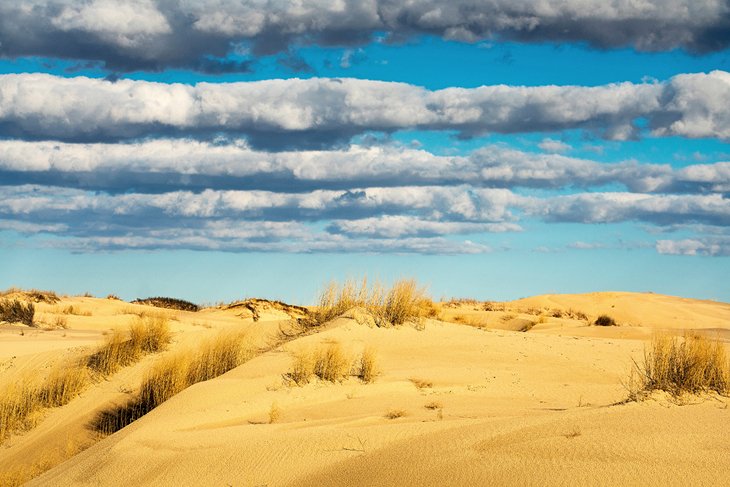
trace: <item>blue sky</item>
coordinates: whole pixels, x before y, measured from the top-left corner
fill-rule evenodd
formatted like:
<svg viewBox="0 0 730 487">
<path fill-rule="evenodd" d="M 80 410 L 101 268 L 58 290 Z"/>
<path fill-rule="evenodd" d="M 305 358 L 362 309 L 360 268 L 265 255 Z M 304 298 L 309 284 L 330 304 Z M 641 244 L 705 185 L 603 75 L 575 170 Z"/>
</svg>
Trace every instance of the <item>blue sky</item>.
<svg viewBox="0 0 730 487">
<path fill-rule="evenodd" d="M 589 8 L 586 2 L 560 2 L 549 15 L 536 7 L 499 2 L 344 2 L 341 9 L 327 2 L 311 2 L 301 9 L 239 1 L 161 2 L 153 0 L 106 1 L 23 0 L 0 10 L 0 286 L 51 288 L 66 293 L 117 294 L 127 299 L 164 294 L 206 303 L 254 295 L 310 304 L 325 281 L 366 275 L 387 281 L 412 275 L 428 286 L 434 298 L 464 296 L 482 299 L 511 299 L 542 293 L 614 290 L 645 291 L 729 301 L 730 241 L 730 94 L 729 9 L 710 2 L 646 2 L 645 7 Z"/>
</svg>

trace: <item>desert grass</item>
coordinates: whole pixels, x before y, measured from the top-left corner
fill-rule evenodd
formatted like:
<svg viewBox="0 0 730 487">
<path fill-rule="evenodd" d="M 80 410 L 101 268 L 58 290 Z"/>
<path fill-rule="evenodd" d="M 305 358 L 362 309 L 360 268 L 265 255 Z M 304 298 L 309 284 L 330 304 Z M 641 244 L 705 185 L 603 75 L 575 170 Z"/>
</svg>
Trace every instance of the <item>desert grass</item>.
<svg viewBox="0 0 730 487">
<path fill-rule="evenodd" d="M 346 352 L 338 342 L 324 344 L 312 349 L 299 350 L 292 353 L 293 357 L 291 368 L 284 378 L 298 385 L 303 385 L 308 383 L 315 377 L 321 380 L 331 382 L 340 382 L 351 376 L 356 376 L 366 383 L 373 382 L 379 373 L 375 350 L 369 347 L 365 349 L 359 359 Z"/>
<path fill-rule="evenodd" d="M 0 486 L 5 487 L 18 487 L 26 483 L 82 451 L 89 445 L 75 442 L 71 439 L 67 439 L 66 444 L 59 447 L 51 448 L 44 451 L 41 459 L 33 463 L 29 463 L 21 465 L 8 466 L 0 471 Z"/>
<path fill-rule="evenodd" d="M 348 280 L 342 285 L 332 281 L 320 295 L 317 308 L 313 315 L 315 324 L 321 324 L 340 316 L 350 309 L 358 307 L 364 308 L 373 315 L 377 326 L 391 326 L 400 325 L 424 316 L 433 317 L 438 315 L 439 309 L 427 295 L 424 289 L 418 286 L 414 279 L 402 279 L 395 282 L 389 290 L 377 282 L 370 286 L 365 277 L 360 283 L 353 280 Z"/>
<path fill-rule="evenodd" d="M 61 300 L 55 292 L 35 289 L 30 289 L 24 290 L 20 288 L 12 287 L 0 292 L 0 297 L 7 297 L 7 296 L 19 294 L 36 303 L 40 303 L 41 302 L 53 304 Z"/>
<path fill-rule="evenodd" d="M 357 370 L 357 377 L 365 383 L 372 383 L 379 374 L 379 369 L 377 363 L 377 359 L 375 349 L 371 347 L 366 347 L 362 354 Z"/>
<path fill-rule="evenodd" d="M 217 377 L 245 362 L 255 354 L 256 349 L 247 334 L 240 332 L 223 332 L 194 349 L 181 351 L 162 359 L 152 366 L 146 375 L 135 398 L 127 403 L 103 412 L 97 417 L 92 426 L 95 430 L 103 435 L 112 434 L 148 413 L 180 392 L 196 383 Z"/>
<path fill-rule="evenodd" d="M 407 411 L 400 409 L 391 409 L 383 416 L 387 419 L 392 420 L 397 419 L 403 417 L 407 415 Z"/>
<path fill-rule="evenodd" d="M 191 302 L 181 299 L 166 297 L 151 297 L 132 301 L 131 303 L 148 305 L 162 308 L 186 311 L 196 312 L 200 310 L 199 306 Z"/>
<path fill-rule="evenodd" d="M 607 315 L 601 315 L 593 322 L 597 326 L 618 326 L 614 319 Z"/>
<path fill-rule="evenodd" d="M 269 424 L 273 424 L 276 423 L 280 420 L 282 412 L 280 408 L 276 402 L 273 402 L 269 410 Z"/>
<path fill-rule="evenodd" d="M 23 304 L 25 303 L 17 299 L 4 299 L 0 301 L 0 321 L 4 321 L 10 323 L 21 323 L 30 327 L 34 326 L 35 305 L 31 302 Z"/>
<path fill-rule="evenodd" d="M 104 344 L 97 349 L 89 358 L 87 364 L 90 369 L 106 376 L 114 373 L 120 369 L 137 361 L 145 354 L 158 352 L 164 349 L 171 340 L 171 336 L 167 318 L 161 315 L 153 316 L 138 317 L 130 326 L 128 332 L 115 331 L 108 335 Z"/>
<path fill-rule="evenodd" d="M 79 363 L 68 363 L 60 366 L 43 379 L 23 378 L 16 383 L 5 387 L 0 393 L 0 442 L 14 432 L 28 429 L 33 427 L 38 414 L 42 409 L 65 405 L 78 395 L 87 385 L 89 381 L 88 371 Z"/>
<path fill-rule="evenodd" d="M 663 335 L 655 336 L 647 350 L 645 347 L 643 363 L 635 363 L 635 373 L 638 377 L 638 382 L 629 387 L 630 399 L 637 399 L 643 393 L 660 390 L 676 396 L 686 393 L 714 392 L 727 396 L 730 392 L 730 365 L 724 344 L 716 339 L 708 339 L 700 335 L 688 334 L 682 338 Z"/>
<path fill-rule="evenodd" d="M 61 313 L 66 315 L 85 316 L 92 316 L 91 311 L 85 310 L 79 307 L 77 307 L 70 305 L 61 310 Z"/>
<path fill-rule="evenodd" d="M 433 401 L 424 405 L 424 408 L 431 410 L 434 410 L 443 409 L 443 404 L 437 401 Z"/>
</svg>

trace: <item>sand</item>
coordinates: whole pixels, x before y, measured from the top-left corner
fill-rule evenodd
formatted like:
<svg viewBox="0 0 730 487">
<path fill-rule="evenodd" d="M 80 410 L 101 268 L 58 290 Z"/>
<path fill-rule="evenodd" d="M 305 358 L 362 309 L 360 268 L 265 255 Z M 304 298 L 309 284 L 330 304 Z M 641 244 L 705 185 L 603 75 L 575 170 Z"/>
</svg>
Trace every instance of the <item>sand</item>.
<svg viewBox="0 0 730 487">
<path fill-rule="evenodd" d="M 653 332 L 705 331 L 725 340 L 730 329 L 730 305 L 653 294 L 595 293 L 585 295 L 546 295 L 502 304 L 499 311 L 483 311 L 483 305 L 472 303 L 443 306 L 442 318 L 459 322 L 425 320 L 420 327 L 375 328 L 341 317 L 316 332 L 286 342 L 209 382 L 197 383 L 119 432 L 100 440 L 86 428 L 94 413 L 123 398 L 139 384 L 142 374 L 158 357 L 151 356 L 88 390 L 70 404 L 47 413 L 35 429 L 13 437 L 0 448 L 0 466 L 14 466 L 42 455 L 44 443 L 70 455 L 77 448 L 88 447 L 27 485 L 638 485 L 637 484 L 702 485 L 730 484 L 730 400 L 718 396 L 686 397 L 682 402 L 661 393 L 641 402 L 626 402 L 625 380 Z M 294 353 L 337 342 L 355 358 L 367 347 L 375 349 L 380 374 L 372 384 L 352 377 L 337 384 L 317 380 L 302 386 L 292 384 L 286 377 Z M 0 370 L 0 381 L 41 360 L 72 353 L 108 325 L 86 318 L 118 316 L 114 314 L 130 304 L 84 297 L 91 313 L 63 338 L 58 331 L 6 336 L 0 331 L 0 354 L 20 341 L 38 343 L 39 350 L 18 356 L 13 364 Z M 289 316 L 281 308 L 261 308 L 257 321 L 241 308 L 175 314 L 175 340 L 169 352 L 192 346 L 203 337 L 229 327 L 247 327 L 272 336 Z M 588 325 L 598 314 L 609 313 L 622 325 L 606 328 Z M 549 309 L 582 311 L 586 319 L 549 316 Z M 534 322 L 527 332 L 514 331 L 519 320 Z"/>
</svg>

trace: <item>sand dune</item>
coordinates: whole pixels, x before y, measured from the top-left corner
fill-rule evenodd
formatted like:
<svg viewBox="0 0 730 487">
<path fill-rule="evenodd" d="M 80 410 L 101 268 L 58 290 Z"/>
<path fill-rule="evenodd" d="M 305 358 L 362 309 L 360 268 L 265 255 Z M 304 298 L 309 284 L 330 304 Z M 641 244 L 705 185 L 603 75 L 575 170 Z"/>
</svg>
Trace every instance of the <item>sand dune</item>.
<svg viewBox="0 0 730 487">
<path fill-rule="evenodd" d="M 583 295 L 547 295 L 501 304 L 498 311 L 486 311 L 480 303 L 465 303 L 443 306 L 441 320 L 428 319 L 420 330 L 410 325 L 388 328 L 369 327 L 352 318 L 340 318 L 313 332 L 293 337 L 218 378 L 193 385 L 122 430 L 97 442 L 87 423 L 97 411 L 121 400 L 137 387 L 145 370 L 160 357 L 150 356 L 88 390 L 66 406 L 50 411 L 36 428 L 11 438 L 0 451 L 0 465 L 14 465 L 33 457 L 45 440 L 59 449 L 68 438 L 90 447 L 28 483 L 34 485 L 603 485 L 654 483 L 677 485 L 730 483 L 730 457 L 727 445 L 730 429 L 729 400 L 719 396 L 689 396 L 682 402 L 658 392 L 646 401 L 623 403 L 628 393 L 622 384 L 654 330 L 730 330 L 730 305 L 649 294 L 598 293 Z M 176 313 L 175 339 L 167 354 L 192 346 L 204 337 L 230 327 L 255 327 L 262 336 L 273 336 L 297 310 L 261 303 L 253 313 L 245 306 L 209 309 L 196 313 Z M 315 380 L 299 386 L 286 379 L 295 354 L 337 342 L 353 358 L 368 347 L 375 351 L 380 374 L 372 384 L 353 377 L 337 383 Z M 85 300 L 95 316 L 112 316 L 127 303 Z M 622 326 L 602 328 L 587 324 L 599 314 L 610 313 Z M 580 310 L 587 319 L 551 316 L 553 309 Z M 507 329 L 519 319 L 535 321 L 526 333 Z M 43 342 L 46 332 L 16 337 Z M 19 369 L 14 365 L 0 372 L 4 380 Z M 65 350 L 46 345 L 46 353 L 60 353 Z M 66 354 L 81 344 L 70 339 Z M 0 348 L 15 343 L 0 336 Z M 97 323 L 83 333 L 104 329 Z M 28 363 L 43 356 L 28 354 Z"/>
</svg>

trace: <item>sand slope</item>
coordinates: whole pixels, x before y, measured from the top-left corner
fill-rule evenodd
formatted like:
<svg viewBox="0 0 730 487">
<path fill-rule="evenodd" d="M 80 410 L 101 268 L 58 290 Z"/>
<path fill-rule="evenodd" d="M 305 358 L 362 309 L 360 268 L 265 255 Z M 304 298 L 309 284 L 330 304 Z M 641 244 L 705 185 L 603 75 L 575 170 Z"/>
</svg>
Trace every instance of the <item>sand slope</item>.
<svg viewBox="0 0 730 487">
<path fill-rule="evenodd" d="M 317 333 L 260 356 L 221 377 L 191 387 L 139 421 L 61 465 L 29 485 L 480 485 L 605 485 L 651 483 L 680 485 L 730 482 L 730 410 L 724 398 L 706 398 L 681 406 L 661 396 L 642 403 L 617 404 L 627 396 L 621 382 L 627 375 L 632 357 L 640 356 L 644 339 L 485 330 L 477 327 L 430 321 L 422 332 L 410 326 L 391 329 L 371 328 L 343 318 Z M 377 350 L 382 374 L 374 384 L 364 384 L 355 378 L 336 384 L 317 382 L 300 387 L 287 385 L 282 377 L 290 368 L 291 352 L 337 341 L 356 354 L 367 345 Z M 633 295 L 635 309 L 660 308 L 665 299 L 677 309 L 692 308 L 688 301 L 652 295 Z M 703 309 L 691 327 L 719 328 L 715 315 L 725 313 L 726 304 L 698 303 Z M 536 297 L 541 306 L 577 306 L 597 312 L 588 298 Z M 272 404 L 281 412 L 277 422 L 267 425 Z M 400 419 L 385 418 L 390 411 L 403 411 Z M 584 327 L 600 335 L 603 329 Z M 677 312 L 656 309 L 654 314 Z M 599 302 L 617 302 L 613 296 Z M 417 382 L 431 384 L 419 389 Z"/>
<path fill-rule="evenodd" d="M 429 320 L 422 331 L 414 327 L 374 328 L 343 317 L 321 329 L 263 354 L 220 377 L 188 388 L 143 418 L 34 480 L 28 485 L 635 485 L 639 484 L 698 485 L 730 483 L 730 411 L 726 397 L 690 398 L 683 406 L 660 393 L 645 402 L 622 404 L 627 394 L 621 382 L 627 378 L 632 358 L 639 358 L 654 329 L 681 329 L 729 330 L 728 305 L 648 294 L 601 293 L 588 295 L 542 296 L 505 304 L 507 311 L 485 312 L 472 305 L 458 306 L 453 313 L 473 313 L 476 318 L 506 323 L 493 312 L 535 318 L 534 311 L 522 314 L 519 308 L 575 308 L 593 317 L 610 309 L 623 326 L 608 330 L 573 319 L 551 317 L 524 332 Z M 286 381 L 293 353 L 336 342 L 356 358 L 366 346 L 376 350 L 381 375 L 368 385 L 353 377 L 340 383 L 315 381 L 300 387 Z M 210 323 L 254 323 L 245 310 L 240 307 L 206 311 Z M 262 309 L 255 326 L 275 328 L 281 309 Z M 179 342 L 184 342 L 185 333 L 213 333 L 214 327 L 193 326 L 186 317 L 180 319 Z M 129 377 L 141 374 L 144 364 L 126 371 Z M 52 435 L 50 429 L 27 435 Z M 268 424 L 274 409 L 276 422 Z"/>
</svg>

